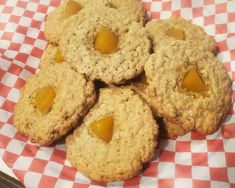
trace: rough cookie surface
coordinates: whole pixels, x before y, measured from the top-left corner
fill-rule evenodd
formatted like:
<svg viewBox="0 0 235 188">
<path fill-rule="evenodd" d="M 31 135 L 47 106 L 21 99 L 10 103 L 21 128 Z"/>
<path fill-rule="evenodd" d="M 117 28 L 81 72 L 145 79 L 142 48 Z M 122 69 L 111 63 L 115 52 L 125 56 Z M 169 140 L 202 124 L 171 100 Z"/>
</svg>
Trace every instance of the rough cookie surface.
<svg viewBox="0 0 235 188">
<path fill-rule="evenodd" d="M 81 126 L 74 131 L 73 135 L 68 136 L 66 140 L 67 150 L 67 157 L 74 167 L 78 169 L 92 179 L 100 181 L 108 181 L 121 180 L 133 177 L 139 173 L 142 168 L 144 163 L 150 161 L 153 156 L 157 143 L 158 126 L 153 117 L 150 109 L 140 98 L 135 92 L 130 89 L 124 88 L 109 88 L 107 89 L 101 89 L 98 102 L 85 117 Z M 100 139 L 91 131 L 89 127 L 91 123 L 106 116 L 108 114 L 113 115 L 114 121 L 114 128 L 111 141 L 107 143 Z"/>
<path fill-rule="evenodd" d="M 80 4 L 80 5 L 86 9 L 88 7 L 93 7 L 94 12 L 89 13 L 90 17 L 92 17 L 95 12 L 97 12 L 96 8 L 94 7 L 104 6 L 111 7 L 121 12 L 127 17 L 128 17 L 130 22 L 135 21 L 139 22 L 143 24 L 145 23 L 145 10 L 141 3 L 137 0 L 72 0 L 74 1 Z M 58 44 L 60 38 L 67 23 L 68 19 L 65 15 L 67 3 L 69 2 L 69 0 L 65 0 L 58 8 L 49 13 L 47 19 L 45 23 L 45 31 L 44 33 L 47 40 L 52 43 L 57 44 Z M 78 14 L 84 19 L 85 19 L 82 12 L 82 14 L 79 13 L 84 11 L 80 11 Z"/>
<path fill-rule="evenodd" d="M 184 19 L 180 17 L 171 17 L 170 19 L 166 20 L 153 20 L 148 22 L 145 27 L 151 39 L 152 39 L 155 51 L 160 47 L 167 45 L 171 42 L 174 41 L 181 41 L 167 35 L 167 31 L 170 29 L 174 28 L 183 30 L 185 35 L 185 41 L 191 41 L 196 46 L 200 46 L 204 47 L 207 51 L 215 52 L 215 48 L 216 44 L 215 40 L 210 36 L 205 33 L 202 28 L 198 26 L 191 23 L 191 22 Z"/>
<path fill-rule="evenodd" d="M 40 64 L 40 68 L 43 68 L 49 65 L 51 65 L 55 63 L 55 56 L 57 52 L 58 48 L 57 46 L 50 44 L 49 43 L 46 49 L 43 53 Z"/>
<path fill-rule="evenodd" d="M 151 55 L 145 65 L 145 71 L 149 85 L 148 90 L 150 99 L 149 103 L 154 111 L 169 121 L 182 126 L 186 131 L 195 130 L 205 134 L 213 133 L 224 119 L 228 112 L 231 100 L 231 80 L 223 66 L 212 53 L 203 51 L 204 48 L 196 47 L 191 43 L 188 42 L 184 43 L 175 43 L 173 42 L 164 48 L 159 48 L 157 52 Z M 186 71 L 192 66 L 196 66 L 208 90 L 204 94 L 195 93 L 191 93 L 182 89 L 180 84 Z"/>
<path fill-rule="evenodd" d="M 45 24 L 45 29 L 44 33 L 45 37 L 49 42 L 54 44 L 58 44 L 60 38 L 66 24 L 68 19 L 65 15 L 67 3 L 69 2 L 69 0 L 65 0 L 64 2 L 59 5 L 60 6 L 48 14 Z M 80 4 L 80 5 L 84 7 L 88 2 L 90 0 L 72 0 L 74 1 Z"/>
<path fill-rule="evenodd" d="M 153 114 L 156 120 L 161 120 L 159 126 L 160 130 L 159 132 L 159 136 L 165 138 L 172 138 L 172 139 L 185 134 L 189 131 L 184 130 L 181 126 L 171 122 L 166 119 L 162 118 L 160 118 L 157 112 L 153 108 Z M 141 76 L 136 79 L 131 81 L 127 86 L 128 87 L 132 89 L 140 95 L 142 99 L 146 103 L 151 107 L 151 98 L 147 95 L 149 95 L 148 88 L 147 78 L 146 78 L 145 74 L 142 74 Z"/>
<path fill-rule="evenodd" d="M 48 145 L 65 134 L 74 127 L 80 118 L 83 117 L 88 110 L 95 102 L 95 93 L 93 83 L 86 80 L 83 75 L 80 74 L 75 71 L 67 64 L 54 64 L 56 65 L 46 67 L 37 74 L 32 77 L 21 90 L 20 98 L 15 108 L 14 120 L 14 124 L 20 132 L 28 136 L 31 141 L 43 145 Z M 48 86 L 53 86 L 55 90 L 56 94 L 52 108 L 47 114 L 43 114 L 32 102 L 33 97 L 37 89 L 42 88 Z"/>
<path fill-rule="evenodd" d="M 99 14 L 94 13 L 92 17 L 85 20 L 78 15 L 70 19 L 60 41 L 59 45 L 63 55 L 71 64 L 74 67 L 81 73 L 83 73 L 92 80 L 97 79 L 107 83 L 108 84 L 118 84 L 130 79 L 138 75 L 143 71 L 143 67 L 149 55 L 150 43 L 146 32 L 141 24 L 134 22 L 129 25 L 129 19 L 115 9 L 104 7 L 99 7 Z M 101 27 L 109 27 L 115 34 L 119 36 L 119 42 L 118 49 L 114 52 L 110 54 L 103 54 L 94 49 L 94 40 Z"/>
</svg>

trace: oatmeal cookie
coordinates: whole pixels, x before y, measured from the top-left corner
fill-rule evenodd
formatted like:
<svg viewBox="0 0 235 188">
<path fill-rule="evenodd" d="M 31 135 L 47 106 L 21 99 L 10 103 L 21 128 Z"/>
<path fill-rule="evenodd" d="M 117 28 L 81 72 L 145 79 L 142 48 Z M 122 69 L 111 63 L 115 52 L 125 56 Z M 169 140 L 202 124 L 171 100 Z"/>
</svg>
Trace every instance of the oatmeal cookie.
<svg viewBox="0 0 235 188">
<path fill-rule="evenodd" d="M 177 123 L 172 123 L 172 122 L 164 118 L 160 118 L 157 112 L 153 110 L 153 114 L 155 118 L 157 121 L 159 125 L 160 130 L 159 132 L 159 136 L 165 138 L 170 138 L 172 139 L 185 134 L 189 131 L 187 131 L 180 125 L 175 124 Z M 146 90 L 148 90 L 148 86 L 147 79 L 145 73 L 144 73 L 137 77 L 137 78 L 130 81 L 126 87 L 133 89 L 133 90 L 139 94 L 144 102 L 148 104 L 150 103 L 151 105 L 151 98 L 147 95 L 150 93 Z"/>
<path fill-rule="evenodd" d="M 67 157 L 73 166 L 92 179 L 100 181 L 115 181 L 130 178 L 140 173 L 144 163 L 150 161 L 154 154 L 157 143 L 158 126 L 153 117 L 150 109 L 133 90 L 126 88 L 118 88 L 113 87 L 101 89 L 98 101 L 95 105 L 85 117 L 80 128 L 75 129 L 74 133 L 66 138 Z M 93 131 L 92 126 L 98 120 L 103 119 L 108 116 L 113 118 L 113 131 L 109 143 L 103 140 Z M 101 121 L 98 125 L 101 126 Z M 103 121 L 103 127 L 105 122 Z"/>
<path fill-rule="evenodd" d="M 92 80 L 100 80 L 108 84 L 120 84 L 138 75 L 143 71 L 143 67 L 150 53 L 150 42 L 146 32 L 142 25 L 136 22 L 129 24 L 128 18 L 116 10 L 108 7 L 99 7 L 99 14 L 94 13 L 92 17 L 85 20 L 78 15 L 73 17 L 68 23 L 68 25 L 62 35 L 59 46 L 64 57 L 78 72 L 86 74 L 87 77 Z M 110 49 L 115 49 L 111 52 L 105 53 Z M 96 47 L 99 46 L 101 50 Z M 101 46 L 96 45 L 97 43 Z M 98 38 L 100 39 L 98 43 Z M 106 51 L 103 50 L 104 47 Z"/>
<path fill-rule="evenodd" d="M 47 47 L 43 53 L 40 64 L 40 68 L 47 67 L 45 66 L 51 65 L 55 63 L 56 63 L 55 58 L 56 55 L 59 48 L 55 45 L 50 44 L 49 43 Z"/>
<path fill-rule="evenodd" d="M 93 83 L 86 80 L 83 75 L 79 74 L 66 63 L 62 64 L 55 64 L 44 68 L 37 74 L 32 77 L 21 90 L 21 93 L 19 101 L 15 107 L 14 122 L 15 127 L 22 133 L 29 137 L 30 140 L 44 146 L 50 144 L 64 135 L 70 130 L 75 127 L 76 123 L 86 114 L 88 110 L 95 102 L 95 93 Z"/>
<path fill-rule="evenodd" d="M 171 42 L 174 41 L 191 41 L 195 46 L 199 46 L 203 47 L 207 50 L 213 52 L 215 52 L 215 48 L 216 44 L 215 40 L 210 36 L 206 34 L 202 28 L 198 26 L 191 23 L 191 22 L 180 17 L 171 17 L 170 19 L 164 20 L 153 20 L 148 22 L 145 27 L 149 35 L 153 42 L 153 44 L 155 51 L 160 47 L 167 45 Z"/>
<path fill-rule="evenodd" d="M 145 65 L 145 70 L 149 86 L 148 87 L 149 104 L 150 104 L 155 113 L 171 122 L 181 126 L 186 131 L 196 130 L 197 131 L 204 134 L 210 134 L 216 131 L 221 123 L 225 118 L 229 110 L 231 99 L 231 80 L 223 66 L 211 52 L 203 50 L 189 42 L 187 43 L 177 43 L 173 42 L 166 47 L 159 48 L 157 52 L 151 55 Z"/>
<path fill-rule="evenodd" d="M 117 10 L 122 13 L 127 17 L 128 17 L 130 22 L 135 21 L 139 22 L 142 24 L 146 23 L 145 22 L 145 15 L 146 13 L 144 8 L 142 4 L 137 0 L 66 0 L 61 4 L 60 4 L 58 8 L 49 13 L 45 23 L 45 31 L 44 33 L 47 40 L 52 43 L 57 44 L 58 44 L 59 40 L 67 22 L 69 18 L 74 16 L 73 13 L 68 13 L 73 11 L 75 15 L 75 13 L 74 8 L 68 8 L 69 6 L 68 5 L 71 1 L 78 3 L 81 9 L 81 11 L 80 11 L 78 7 L 78 13 L 76 14 L 79 14 L 81 18 L 85 19 L 88 17 L 92 17 L 94 13 L 95 13 L 100 10 L 95 7 L 104 6 L 110 7 Z M 87 8 L 90 10 L 86 11 L 87 16 L 84 16 L 83 10 L 82 9 L 87 9 Z M 74 3 L 70 7 L 75 7 Z M 90 9 L 88 7 L 92 7 L 94 9 Z"/>
</svg>

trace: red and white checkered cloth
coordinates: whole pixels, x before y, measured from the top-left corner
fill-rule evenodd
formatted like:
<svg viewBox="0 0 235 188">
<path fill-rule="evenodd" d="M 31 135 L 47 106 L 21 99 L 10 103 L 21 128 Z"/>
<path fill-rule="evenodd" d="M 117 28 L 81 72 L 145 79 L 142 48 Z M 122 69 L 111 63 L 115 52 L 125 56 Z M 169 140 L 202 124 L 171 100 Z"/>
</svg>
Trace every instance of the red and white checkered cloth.
<svg viewBox="0 0 235 188">
<path fill-rule="evenodd" d="M 188 134 L 175 140 L 162 140 L 154 161 L 144 170 L 143 174 L 132 179 L 123 182 L 103 183 L 96 182 L 89 179 L 71 167 L 69 163 L 65 159 L 65 147 L 64 143 L 59 143 L 52 147 L 39 147 L 30 143 L 26 137 L 18 133 L 12 125 L 13 113 L 13 108 L 19 97 L 19 90 L 25 83 L 26 79 L 32 76 L 36 71 L 40 61 L 40 58 L 47 43 L 44 38 L 43 33 L 44 21 L 48 12 L 58 6 L 61 0 L 0 0 L 0 147 L 4 150 L 3 159 L 6 164 L 11 168 L 20 181 L 24 183 L 26 187 L 39 187 L 46 188 L 56 187 L 60 188 L 69 187 L 79 187 L 79 188 L 104 186 L 111 187 L 141 187 L 148 188 L 157 187 L 161 188 L 176 187 L 201 187 L 205 188 L 210 187 L 216 188 L 223 187 L 235 187 L 235 108 L 234 101 L 231 107 L 230 114 L 226 121 L 215 134 L 208 136 L 204 136 L 194 132 Z M 161 1 L 157 0 L 144 0 L 143 2 L 151 18 L 158 18 L 165 19 L 173 15 L 181 16 L 204 28 L 207 33 L 215 37 L 219 51 L 217 56 L 224 65 L 234 81 L 232 99 L 235 100 L 235 1 L 219 0 L 176 0 L 172 1 L 166 0 Z"/>
</svg>

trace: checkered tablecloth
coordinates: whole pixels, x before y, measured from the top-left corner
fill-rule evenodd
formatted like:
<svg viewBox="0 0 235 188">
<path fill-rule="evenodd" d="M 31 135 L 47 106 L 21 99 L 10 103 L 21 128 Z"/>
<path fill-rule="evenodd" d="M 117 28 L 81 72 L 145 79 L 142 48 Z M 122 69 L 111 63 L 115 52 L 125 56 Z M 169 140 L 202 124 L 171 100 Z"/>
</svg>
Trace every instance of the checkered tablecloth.
<svg viewBox="0 0 235 188">
<path fill-rule="evenodd" d="M 209 136 L 204 136 L 194 132 L 188 134 L 175 140 L 162 140 L 156 153 L 156 157 L 141 175 L 129 180 L 121 182 L 106 183 L 101 183 L 93 181 L 84 176 L 78 171 L 72 168 L 66 159 L 64 142 L 62 141 L 51 147 L 39 147 L 30 143 L 26 137 L 16 132 L 12 124 L 13 116 L 13 109 L 19 97 L 19 89 L 25 84 L 26 80 L 34 74 L 38 67 L 42 53 L 47 44 L 43 35 L 44 23 L 47 13 L 57 7 L 60 2 L 59 0 L 0 0 L 0 147 L 4 150 L 3 159 L 6 164 L 11 168 L 20 181 L 24 183 L 26 187 L 40 187 L 44 188 L 61 187 L 79 187 L 79 188 L 104 186 L 111 187 L 141 187 L 148 188 L 157 187 L 161 188 L 176 187 L 195 187 L 204 188 L 211 187 L 216 188 L 225 187 L 235 187 L 235 106 L 233 102 L 229 116 L 226 121 L 217 132 Z M 207 33 L 215 37 L 219 52 L 217 56 L 223 64 L 233 80 L 235 81 L 235 1 L 215 0 L 175 0 L 171 1 L 167 0 L 160 1 L 156 0 L 144 0 L 143 2 L 151 18 L 155 19 L 159 18 L 164 19 L 168 18 L 172 15 L 176 15 L 181 16 L 204 28 Z M 233 82 L 233 92 L 232 97 L 235 101 L 235 82 Z"/>
</svg>

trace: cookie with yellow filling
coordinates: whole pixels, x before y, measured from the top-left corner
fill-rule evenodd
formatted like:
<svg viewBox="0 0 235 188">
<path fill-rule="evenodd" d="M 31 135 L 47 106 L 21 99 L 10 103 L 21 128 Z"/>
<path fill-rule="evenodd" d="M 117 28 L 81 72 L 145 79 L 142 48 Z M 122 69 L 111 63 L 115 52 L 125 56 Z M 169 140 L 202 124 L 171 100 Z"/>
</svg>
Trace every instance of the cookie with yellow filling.
<svg viewBox="0 0 235 188">
<path fill-rule="evenodd" d="M 44 33 L 47 40 L 52 43 L 57 44 L 58 44 L 59 40 L 67 22 L 70 18 L 77 14 L 79 14 L 82 19 L 86 19 L 88 17 L 92 17 L 95 12 L 100 11 L 95 7 L 104 6 L 105 6 L 113 8 L 122 13 L 127 17 L 129 18 L 130 22 L 135 21 L 139 22 L 143 24 L 145 21 L 145 10 L 141 3 L 137 0 L 65 0 L 64 2 L 60 4 L 58 8 L 49 13 L 45 23 L 45 31 Z M 87 7 L 91 7 L 95 8 L 91 11 L 89 10 L 87 11 L 85 10 L 86 14 L 82 13 Z"/>
<path fill-rule="evenodd" d="M 157 52 L 151 55 L 145 65 L 145 69 L 148 85 L 148 102 L 154 112 L 169 122 L 171 127 L 174 123 L 177 125 L 182 127 L 186 132 L 194 130 L 204 134 L 210 134 L 216 131 L 228 113 L 231 100 L 231 80 L 223 66 L 212 53 L 204 50 L 204 48 L 196 47 L 191 42 L 181 43 L 177 43 L 173 42 L 166 47 L 159 48 Z"/>
<path fill-rule="evenodd" d="M 152 39 L 155 51 L 159 48 L 163 46 L 167 45 L 171 42 L 178 41 L 188 41 L 192 42 L 195 46 L 199 46 L 203 47 L 207 50 L 213 52 L 215 52 L 216 43 L 214 39 L 210 36 L 200 27 L 196 25 L 191 23 L 191 22 L 180 17 L 171 17 L 170 19 L 164 20 L 155 20 L 149 21 L 146 25 L 146 29 L 148 32 L 151 39 Z"/>
<path fill-rule="evenodd" d="M 43 68 L 49 65 L 52 65 L 56 63 L 56 64 L 60 64 L 64 62 L 65 62 L 65 61 L 58 46 L 50 44 L 49 43 L 47 47 L 43 53 L 40 64 L 40 68 Z"/>
<path fill-rule="evenodd" d="M 154 154 L 157 143 L 158 126 L 153 117 L 150 109 L 133 90 L 126 88 L 118 88 L 113 87 L 109 88 L 104 88 L 100 90 L 98 102 L 95 105 L 84 118 L 82 124 L 74 132 L 74 133 L 66 138 L 67 156 L 72 165 L 87 176 L 94 180 L 103 181 L 114 181 L 127 179 L 139 174 L 145 163 L 151 160 Z"/>
<path fill-rule="evenodd" d="M 182 126 L 172 122 L 164 118 L 160 117 L 156 110 L 153 110 L 153 114 L 156 120 L 159 124 L 159 130 L 160 128 L 159 135 L 160 137 L 165 138 L 176 138 L 177 136 L 181 136 L 189 132 L 189 130 L 185 130 Z M 151 103 L 150 98 L 148 95 L 149 94 L 148 90 L 148 86 L 147 79 L 145 73 L 142 74 L 128 83 L 126 87 L 133 89 L 133 90 L 139 94 L 146 104 Z"/>
<path fill-rule="evenodd" d="M 40 145 L 49 145 L 64 135 L 76 125 L 79 120 L 83 117 L 95 102 L 95 90 L 92 82 L 86 80 L 83 75 L 79 74 L 68 65 L 68 62 L 63 64 L 56 64 L 45 67 L 37 74 L 27 81 L 25 85 L 21 90 L 19 102 L 15 105 L 14 124 L 17 130 L 29 137 L 30 141 L 38 143 Z"/>
<path fill-rule="evenodd" d="M 59 46 L 64 57 L 78 72 L 83 73 L 91 80 L 100 80 L 108 84 L 119 84 L 137 76 L 143 71 L 143 67 L 150 53 L 150 42 L 147 33 L 140 23 L 134 22 L 129 25 L 129 19 L 115 9 L 103 6 L 96 11 L 99 13 L 94 13 L 92 17 L 85 19 L 85 20 L 78 15 L 74 16 L 68 23 L 60 41 Z"/>
<path fill-rule="evenodd" d="M 54 44 L 58 44 L 60 38 L 68 19 L 69 18 L 76 14 L 77 14 L 88 4 L 89 7 L 89 0 L 65 0 L 64 2 L 59 5 L 59 7 L 50 12 L 47 17 L 45 23 L 45 29 L 44 33 L 45 37 L 49 42 Z"/>
</svg>

